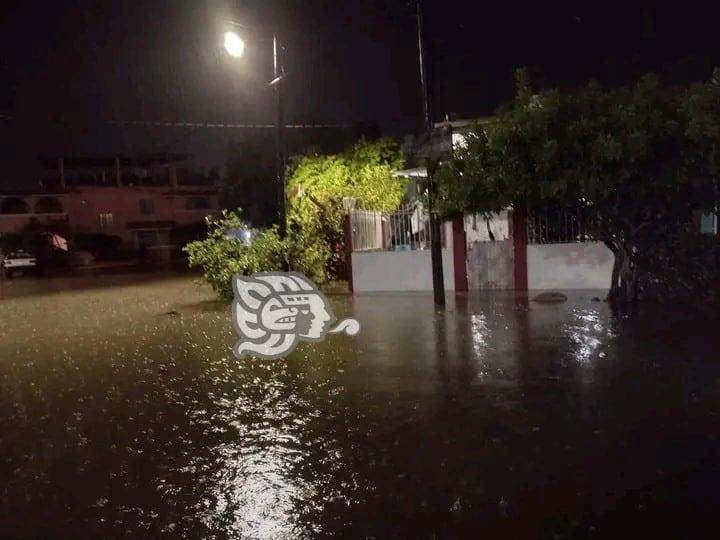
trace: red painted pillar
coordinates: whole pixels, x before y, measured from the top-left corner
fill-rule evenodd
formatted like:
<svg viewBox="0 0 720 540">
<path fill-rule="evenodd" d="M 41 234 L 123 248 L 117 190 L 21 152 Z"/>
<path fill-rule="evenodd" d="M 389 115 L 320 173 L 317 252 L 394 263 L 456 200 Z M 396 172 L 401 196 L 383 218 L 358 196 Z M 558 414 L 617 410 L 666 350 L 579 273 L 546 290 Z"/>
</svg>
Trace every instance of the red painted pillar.
<svg viewBox="0 0 720 540">
<path fill-rule="evenodd" d="M 526 210 L 524 205 L 517 204 L 512 211 L 512 234 L 514 250 L 514 272 L 515 290 L 520 291 L 528 291 L 527 250 Z"/>
<path fill-rule="evenodd" d="M 349 292 L 353 293 L 352 259 L 352 252 L 353 248 L 352 241 L 352 231 L 351 218 L 350 214 L 345 215 L 344 228 L 344 234 L 345 254 L 346 272 Z"/>
<path fill-rule="evenodd" d="M 692 213 L 692 232 L 698 235 L 701 231 L 701 220 L 700 213 L 696 211 Z"/>
<path fill-rule="evenodd" d="M 466 264 L 466 239 L 464 227 L 464 221 L 462 217 L 452 220 L 453 241 L 454 283 L 456 292 L 464 292 L 468 291 L 468 284 Z"/>
</svg>

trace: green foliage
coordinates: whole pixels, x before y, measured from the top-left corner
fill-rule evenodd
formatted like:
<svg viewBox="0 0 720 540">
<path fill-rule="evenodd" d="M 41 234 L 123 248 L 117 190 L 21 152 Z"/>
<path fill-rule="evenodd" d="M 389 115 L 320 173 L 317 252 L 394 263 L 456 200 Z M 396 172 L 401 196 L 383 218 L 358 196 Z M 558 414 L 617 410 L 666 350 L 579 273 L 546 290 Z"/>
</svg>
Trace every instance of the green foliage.
<svg viewBox="0 0 720 540">
<path fill-rule="evenodd" d="M 188 244 L 184 250 L 188 255 L 190 267 L 202 269 L 204 280 L 223 298 L 232 298 L 232 276 L 236 274 L 250 275 L 257 272 L 279 270 L 285 267 L 302 272 L 316 283 L 321 284 L 344 275 L 344 264 L 343 197 L 356 197 L 360 206 L 387 211 L 395 209 L 400 203 L 405 193 L 405 181 L 392 175 L 393 171 L 402 165 L 402 156 L 398 145 L 391 140 L 383 139 L 374 142 L 361 141 L 344 154 L 324 156 L 306 156 L 299 159 L 292 170 L 289 182 L 290 199 L 289 216 L 290 226 L 286 240 L 281 240 L 276 227 L 257 233 L 249 245 L 226 234 L 227 230 L 247 228 L 240 212 L 225 211 L 220 218 L 208 220 L 208 238 Z"/>
<path fill-rule="evenodd" d="M 232 277 L 237 274 L 248 275 L 262 271 L 278 270 L 283 267 L 284 254 L 287 250 L 286 242 L 281 240 L 275 228 L 257 234 L 249 245 L 242 240 L 227 235 L 228 231 L 235 229 L 245 229 L 246 225 L 239 212 L 224 211 L 218 219 L 208 218 L 208 235 L 206 239 L 190 243 L 183 250 L 188 254 L 190 267 L 202 269 L 204 279 L 221 298 L 232 299 Z"/>
<path fill-rule="evenodd" d="M 654 76 L 646 76 L 633 87 L 605 91 L 592 83 L 575 92 L 546 91 L 536 96 L 523 92 L 489 124 L 475 126 L 468 135 L 466 146 L 438 171 L 438 207 L 445 213 L 469 212 L 490 213 L 521 204 L 532 208 L 552 205 L 583 212 L 592 217 L 594 237 L 608 245 L 625 271 L 625 282 L 638 282 L 634 274 L 643 259 L 637 255 L 690 220 L 694 210 L 712 210 L 717 203 L 720 129 L 720 89 L 713 83 L 699 84 L 683 90 L 663 88 Z"/>
<path fill-rule="evenodd" d="M 334 222 L 339 223 L 343 214 L 342 200 L 346 197 L 356 198 L 358 207 L 384 211 L 394 210 L 401 202 L 407 185 L 404 179 L 393 176 L 392 172 L 402 166 L 403 160 L 399 145 L 390 139 L 380 139 L 376 141 L 367 141 L 363 139 L 343 154 L 303 156 L 296 163 L 291 172 L 288 187 L 291 197 L 291 212 L 297 222 L 303 224 L 309 221 L 316 222 L 317 214 L 323 206 L 329 206 L 326 217 Z"/>
<path fill-rule="evenodd" d="M 393 211 L 400 203 L 406 191 L 406 180 L 393 176 L 392 172 L 402 166 L 403 158 L 398 144 L 388 138 L 374 141 L 361 140 L 344 154 L 303 156 L 297 161 L 292 169 L 288 186 L 290 196 L 289 215 L 297 230 L 302 231 L 304 241 L 318 261 L 324 257 L 327 277 L 332 279 L 344 276 L 344 244 L 343 221 L 345 212 L 343 198 L 355 198 L 355 207 L 384 211 Z"/>
<path fill-rule="evenodd" d="M 664 242 L 655 244 L 643 254 L 643 265 L 647 270 L 642 277 L 642 293 L 644 297 L 699 307 L 709 307 L 716 311 L 720 303 L 720 244 L 717 235 L 680 232 L 667 237 Z"/>
<path fill-rule="evenodd" d="M 242 230 L 247 228 L 246 222 L 242 219 L 240 211 L 224 211 L 219 218 L 207 220 L 208 236 L 203 240 L 193 242 L 184 247 L 184 251 L 188 254 L 190 267 L 202 269 L 204 279 L 220 297 L 227 299 L 233 298 L 232 277 L 237 274 L 248 275 L 264 271 L 275 271 L 287 268 L 301 272 L 320 285 L 326 282 L 325 273 L 326 248 L 311 237 L 301 231 L 284 239 L 280 238 L 277 227 L 256 233 L 249 244 L 242 240 L 227 234 L 231 230 Z"/>
</svg>

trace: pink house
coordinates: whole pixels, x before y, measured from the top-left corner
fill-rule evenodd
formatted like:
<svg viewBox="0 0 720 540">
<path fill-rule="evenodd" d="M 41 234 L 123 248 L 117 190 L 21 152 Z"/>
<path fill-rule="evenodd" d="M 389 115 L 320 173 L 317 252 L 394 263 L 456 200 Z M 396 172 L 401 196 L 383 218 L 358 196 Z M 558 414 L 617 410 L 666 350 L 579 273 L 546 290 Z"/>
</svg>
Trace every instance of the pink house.
<svg viewBox="0 0 720 540">
<path fill-rule="evenodd" d="M 0 194 L 0 234 L 20 231 L 27 224 L 33 221 L 74 234 L 104 234 L 120 238 L 125 248 L 169 246 L 171 242 L 171 231 L 178 228 L 202 224 L 207 216 L 216 213 L 218 208 L 218 192 L 212 180 L 204 177 L 191 177 L 181 165 L 186 156 L 178 155 L 148 155 L 144 156 L 75 157 L 45 158 L 40 161 L 49 173 L 41 182 L 42 188 L 33 192 Z"/>
</svg>

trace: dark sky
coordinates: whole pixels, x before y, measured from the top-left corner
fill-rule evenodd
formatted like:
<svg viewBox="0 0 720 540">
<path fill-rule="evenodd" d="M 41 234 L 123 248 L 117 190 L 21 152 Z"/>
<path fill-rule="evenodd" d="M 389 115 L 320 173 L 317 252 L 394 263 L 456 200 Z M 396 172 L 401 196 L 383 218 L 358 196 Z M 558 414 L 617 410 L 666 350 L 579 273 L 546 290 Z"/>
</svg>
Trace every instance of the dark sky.
<svg viewBox="0 0 720 540">
<path fill-rule="evenodd" d="M 421 115 L 415 21 L 408 0 L 151 0 L 35 2 L 4 0 L 0 28 L 0 112 L 1 156 L 6 164 L 0 183 L 26 182 L 38 154 L 131 153 L 169 150 L 192 152 L 198 165 L 222 164 L 237 133 L 231 130 L 117 126 L 111 120 L 179 121 L 225 123 L 273 122 L 273 93 L 266 85 L 271 77 L 270 43 L 264 39 L 277 23 L 287 49 L 286 117 L 288 122 L 336 123 L 375 122 L 388 134 L 399 135 L 420 129 Z M 708 78 L 711 67 L 720 63 L 720 49 L 714 14 L 680 5 L 643 9 L 625 5 L 620 11 L 607 5 L 566 7 L 535 3 L 533 8 L 510 2 L 463 2 L 456 0 L 426 0 L 435 120 L 451 112 L 462 118 L 488 114 L 512 94 L 512 69 L 523 64 L 534 68 L 539 84 L 569 86 L 594 78 L 611 85 L 628 81 L 651 69 L 676 82 Z M 221 35 L 228 17 L 247 25 L 248 54 L 242 60 L 232 60 L 221 50 Z"/>
</svg>

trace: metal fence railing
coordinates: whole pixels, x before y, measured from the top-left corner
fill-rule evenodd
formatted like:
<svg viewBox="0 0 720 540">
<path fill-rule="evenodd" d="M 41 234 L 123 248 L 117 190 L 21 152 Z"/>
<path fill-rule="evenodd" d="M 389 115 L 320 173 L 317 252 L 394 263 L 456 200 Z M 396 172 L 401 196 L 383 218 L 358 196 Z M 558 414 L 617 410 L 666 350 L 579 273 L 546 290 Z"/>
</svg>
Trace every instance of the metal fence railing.
<svg viewBox="0 0 720 540">
<path fill-rule="evenodd" d="M 350 219 L 350 223 L 352 247 L 353 251 L 365 251 L 383 249 L 383 217 L 381 212 L 361 210 L 353 210 L 349 212 Z"/>
<path fill-rule="evenodd" d="M 420 203 L 412 203 L 401 207 L 391 214 L 384 214 L 375 211 L 357 210 L 351 210 L 349 214 L 352 246 L 352 251 L 366 251 L 383 249 L 397 251 L 409 251 L 430 249 L 430 222 L 428 213 Z M 441 245 L 445 248 L 445 238 L 444 231 L 441 227 Z"/>
<path fill-rule="evenodd" d="M 590 240 L 588 218 L 580 212 L 572 212 L 561 209 L 547 209 L 540 211 L 529 212 L 527 218 L 527 240 L 529 244 L 567 243 L 578 242 L 585 242 Z"/>
<path fill-rule="evenodd" d="M 430 233 L 428 213 L 423 208 L 421 204 L 417 203 L 404 206 L 388 216 L 387 237 L 386 244 L 390 250 L 420 250 L 429 249 L 430 245 Z"/>
</svg>

